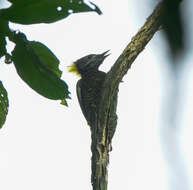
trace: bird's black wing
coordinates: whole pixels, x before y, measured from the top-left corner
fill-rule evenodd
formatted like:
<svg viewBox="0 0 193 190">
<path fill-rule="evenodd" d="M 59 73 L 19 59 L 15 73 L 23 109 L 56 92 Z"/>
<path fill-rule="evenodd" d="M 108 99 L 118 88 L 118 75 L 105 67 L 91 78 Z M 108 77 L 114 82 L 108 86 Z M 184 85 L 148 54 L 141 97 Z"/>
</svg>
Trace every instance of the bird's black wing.
<svg viewBox="0 0 193 190">
<path fill-rule="evenodd" d="M 85 90 L 84 85 L 82 79 L 81 79 L 77 82 L 76 89 L 77 96 L 79 103 L 79 104 L 81 108 L 82 112 L 84 116 L 87 121 L 88 125 L 90 125 L 88 111 L 87 113 L 87 108 L 85 106 L 85 101 L 87 101 L 86 98 L 86 92 L 83 91 L 84 88 Z"/>
<path fill-rule="evenodd" d="M 92 76 L 92 79 L 84 80 L 86 79 L 80 79 L 77 83 L 76 87 L 78 100 L 83 114 L 86 119 L 89 126 L 94 125 L 96 121 L 97 113 L 97 109 L 99 102 L 102 84 L 104 81 L 106 74 L 106 73 L 99 71 Z"/>
</svg>

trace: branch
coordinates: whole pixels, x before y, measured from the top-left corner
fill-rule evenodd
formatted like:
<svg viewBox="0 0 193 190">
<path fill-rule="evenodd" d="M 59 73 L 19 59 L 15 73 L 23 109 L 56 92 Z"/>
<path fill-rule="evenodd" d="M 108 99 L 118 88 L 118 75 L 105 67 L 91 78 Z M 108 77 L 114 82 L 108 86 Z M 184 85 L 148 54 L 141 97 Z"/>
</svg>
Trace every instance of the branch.
<svg viewBox="0 0 193 190">
<path fill-rule="evenodd" d="M 99 132 L 103 131 L 100 136 L 100 142 L 104 141 L 103 138 L 104 130 L 106 130 L 109 117 L 108 114 L 114 100 L 114 96 L 116 95 L 118 87 L 122 79 L 127 72 L 130 68 L 132 64 L 140 53 L 145 47 L 152 38 L 156 31 L 160 28 L 161 24 L 161 15 L 163 11 L 163 7 L 162 3 L 159 3 L 156 7 L 152 14 L 150 15 L 145 23 L 138 32 L 132 39 L 131 41 L 124 50 L 110 70 L 107 74 L 107 76 L 103 86 L 101 101 L 99 112 L 100 120 Z"/>
<path fill-rule="evenodd" d="M 156 31 L 160 28 L 161 24 L 161 19 L 163 12 L 163 4 L 161 1 L 156 7 L 152 14 L 148 17 L 145 23 L 127 46 L 117 60 L 110 70 L 107 74 L 102 89 L 101 99 L 97 115 L 97 121 L 93 129 L 92 134 L 92 143 L 91 147 L 92 151 L 92 180 L 93 190 L 107 190 L 107 168 L 109 157 L 109 153 L 112 139 L 116 128 L 117 122 L 116 109 L 117 105 L 117 101 L 118 87 L 122 79 L 129 69 L 134 61 L 147 44 L 152 38 Z"/>
<path fill-rule="evenodd" d="M 109 87 L 113 89 L 116 86 L 118 86 L 123 77 L 127 72 L 130 67 L 137 57 L 145 47 L 152 38 L 155 33 L 160 27 L 161 23 L 162 3 L 159 3 L 156 7 L 152 14 L 150 15 L 145 23 L 134 37 L 133 37 L 131 41 L 124 50 L 122 54 L 119 57 L 111 69 L 108 73 L 107 78 L 104 85 L 107 86 L 111 86 Z"/>
</svg>

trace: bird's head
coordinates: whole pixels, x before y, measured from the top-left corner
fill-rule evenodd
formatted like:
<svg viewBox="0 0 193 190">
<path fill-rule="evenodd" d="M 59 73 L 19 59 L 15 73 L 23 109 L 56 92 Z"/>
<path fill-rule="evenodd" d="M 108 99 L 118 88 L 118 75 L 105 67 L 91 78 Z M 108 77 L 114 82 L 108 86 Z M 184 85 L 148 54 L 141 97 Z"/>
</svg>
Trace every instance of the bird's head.
<svg viewBox="0 0 193 190">
<path fill-rule="evenodd" d="M 110 51 L 108 50 L 101 54 L 91 54 L 83 57 L 74 62 L 71 66 L 68 66 L 68 71 L 71 72 L 72 72 L 81 76 L 85 74 L 87 72 L 98 70 L 99 66 L 103 63 L 104 59 L 110 54 L 106 54 Z"/>
</svg>

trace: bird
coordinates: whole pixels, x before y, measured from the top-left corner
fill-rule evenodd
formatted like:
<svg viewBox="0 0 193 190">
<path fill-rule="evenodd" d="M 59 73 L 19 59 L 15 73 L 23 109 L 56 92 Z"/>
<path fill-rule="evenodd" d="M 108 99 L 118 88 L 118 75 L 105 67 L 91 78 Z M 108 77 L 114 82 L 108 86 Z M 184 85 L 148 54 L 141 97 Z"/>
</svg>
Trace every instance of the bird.
<svg viewBox="0 0 193 190">
<path fill-rule="evenodd" d="M 99 70 L 99 66 L 102 64 L 106 57 L 110 55 L 108 50 L 100 54 L 91 54 L 83 57 L 74 62 L 71 66 L 68 67 L 69 72 L 72 72 L 76 74 L 80 77 L 76 85 L 76 91 L 79 104 L 81 109 L 84 116 L 87 121 L 87 123 L 90 127 L 91 135 L 91 150 L 92 154 L 91 161 L 91 168 L 92 172 L 91 177 L 91 181 L 93 189 L 97 189 L 98 185 L 103 189 L 100 185 L 101 175 L 107 176 L 107 166 L 109 161 L 109 157 L 108 152 L 112 150 L 111 141 L 115 131 L 116 127 L 116 123 L 117 117 L 115 112 L 116 110 L 117 94 L 114 97 L 113 105 L 109 111 L 108 119 L 108 128 L 106 128 L 102 138 L 105 136 L 105 145 L 101 143 L 99 136 L 100 136 L 100 124 L 98 127 L 98 122 L 100 123 L 98 116 L 99 111 L 99 107 L 101 104 L 101 96 L 103 92 L 102 90 L 104 89 L 103 85 L 107 76 L 105 72 Z"/>
<path fill-rule="evenodd" d="M 106 76 L 106 73 L 102 71 L 98 70 L 100 65 L 101 65 L 106 57 L 110 55 L 111 54 L 108 54 L 109 50 L 99 54 L 91 54 L 83 57 L 74 62 L 73 63 L 72 65 L 68 67 L 68 71 L 76 74 L 80 76 L 81 77 L 78 81 L 76 85 L 76 91 L 79 104 L 83 114 L 87 122 L 87 123 L 90 127 L 94 125 L 95 125 L 97 114 L 97 110 L 98 110 L 101 93 L 102 86 Z"/>
</svg>

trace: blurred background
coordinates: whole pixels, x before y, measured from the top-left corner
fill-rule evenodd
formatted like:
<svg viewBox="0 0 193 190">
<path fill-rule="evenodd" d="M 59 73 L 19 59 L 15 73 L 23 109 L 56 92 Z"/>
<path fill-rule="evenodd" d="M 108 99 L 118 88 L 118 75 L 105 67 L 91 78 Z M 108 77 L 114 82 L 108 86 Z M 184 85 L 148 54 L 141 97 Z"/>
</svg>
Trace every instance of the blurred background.
<svg viewBox="0 0 193 190">
<path fill-rule="evenodd" d="M 0 132 L 0 174 L 1 182 L 0 187 L 5 190 L 18 189 L 22 190 L 43 189 L 51 190 L 55 189 L 60 190 L 67 188 L 74 189 L 91 189 L 90 178 L 90 160 L 91 156 L 90 147 L 90 131 L 79 107 L 76 95 L 76 87 L 77 77 L 67 72 L 67 66 L 84 55 L 92 53 L 102 53 L 110 48 L 112 54 L 105 61 L 100 69 L 107 72 L 126 46 L 144 23 L 154 8 L 158 1 L 147 0 L 142 2 L 122 0 L 121 3 L 117 1 L 108 2 L 103 0 L 92 1 L 97 4 L 104 14 L 100 16 L 95 13 L 87 13 L 73 14 L 61 21 L 51 24 L 22 25 L 10 24 L 11 28 L 25 33 L 28 39 L 42 42 L 50 48 L 60 60 L 60 68 L 63 72 L 63 79 L 68 83 L 71 93 L 72 100 L 68 101 L 69 107 L 62 106 L 60 102 L 49 100 L 39 95 L 31 89 L 19 78 L 13 65 L 3 64 L 3 59 L 0 60 L 0 78 L 8 92 L 10 104 L 7 120 Z M 174 60 L 170 54 L 170 50 L 162 29 L 160 29 L 135 61 L 120 85 L 118 104 L 118 124 L 116 133 L 113 140 L 113 150 L 110 154 L 109 177 L 109 189 L 114 190 L 120 188 L 136 190 L 146 189 L 151 190 L 193 190 L 193 168 L 193 152 L 192 148 L 193 140 L 192 134 L 193 114 L 193 69 L 192 65 L 193 55 L 193 39 L 192 35 L 193 29 L 191 22 L 193 6 L 192 1 L 185 1 L 180 4 L 184 26 L 185 48 L 183 53 L 179 54 Z M 9 6 L 5 0 L 1 0 L 1 6 Z M 9 43 L 7 48 L 11 51 L 15 44 Z M 173 64 L 178 64 L 177 69 Z"/>
</svg>

